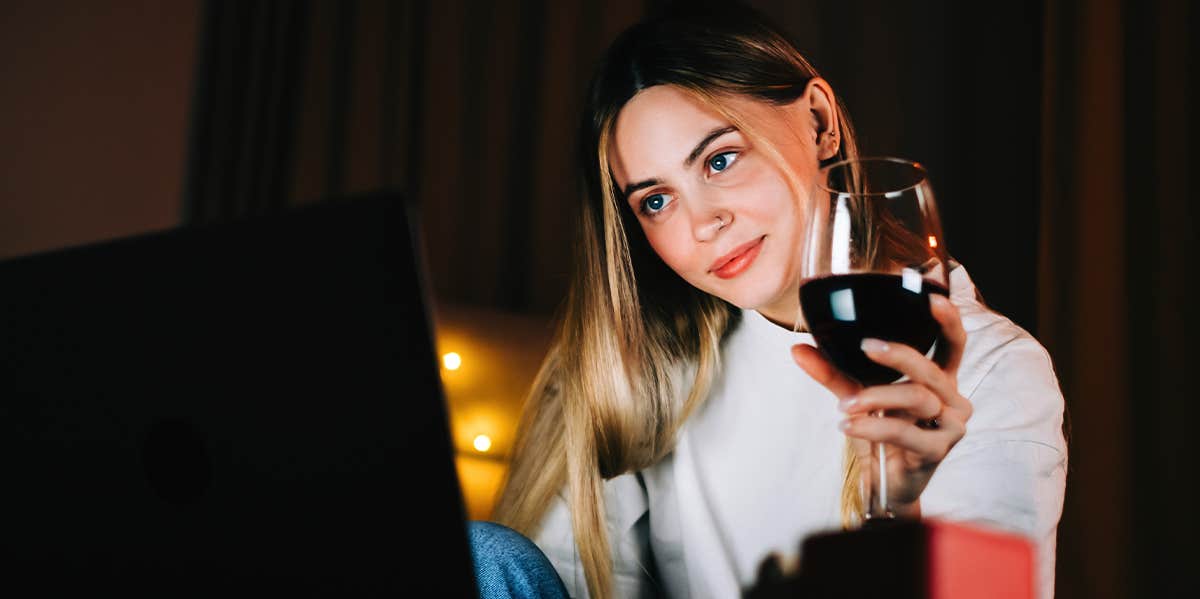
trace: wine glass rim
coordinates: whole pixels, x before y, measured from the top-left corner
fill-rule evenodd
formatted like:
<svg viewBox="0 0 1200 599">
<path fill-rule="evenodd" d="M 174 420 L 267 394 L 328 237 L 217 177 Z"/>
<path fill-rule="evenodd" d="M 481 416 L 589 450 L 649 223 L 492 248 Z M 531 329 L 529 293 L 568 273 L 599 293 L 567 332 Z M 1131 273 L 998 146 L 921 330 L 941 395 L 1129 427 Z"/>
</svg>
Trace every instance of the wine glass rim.
<svg viewBox="0 0 1200 599">
<path fill-rule="evenodd" d="M 889 196 L 910 190 L 928 181 L 928 172 L 922 164 L 912 160 L 891 156 L 883 155 L 879 156 L 863 156 L 847 158 L 823 167 L 819 171 L 824 175 L 818 185 L 821 190 L 839 194 L 850 194 L 862 196 Z M 828 172 L 836 168 L 845 166 L 852 163 L 891 163 L 910 167 L 919 174 L 918 178 L 910 185 L 901 188 L 878 191 L 860 192 L 841 189 L 833 189 L 826 184 Z"/>
</svg>

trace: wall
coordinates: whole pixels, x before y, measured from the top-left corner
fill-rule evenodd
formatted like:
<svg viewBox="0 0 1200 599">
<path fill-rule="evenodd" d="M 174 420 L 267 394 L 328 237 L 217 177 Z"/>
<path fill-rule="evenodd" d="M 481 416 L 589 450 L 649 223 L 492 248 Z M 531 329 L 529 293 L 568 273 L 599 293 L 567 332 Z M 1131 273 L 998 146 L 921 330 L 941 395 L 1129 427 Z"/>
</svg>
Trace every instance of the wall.
<svg viewBox="0 0 1200 599">
<path fill-rule="evenodd" d="M 199 0 L 160 2 L 123 0 L 103 3 L 5 2 L 0 8 L 0 125 L 4 143 L 0 145 L 0 258 L 96 241 L 174 226 L 178 224 L 199 5 Z"/>
</svg>

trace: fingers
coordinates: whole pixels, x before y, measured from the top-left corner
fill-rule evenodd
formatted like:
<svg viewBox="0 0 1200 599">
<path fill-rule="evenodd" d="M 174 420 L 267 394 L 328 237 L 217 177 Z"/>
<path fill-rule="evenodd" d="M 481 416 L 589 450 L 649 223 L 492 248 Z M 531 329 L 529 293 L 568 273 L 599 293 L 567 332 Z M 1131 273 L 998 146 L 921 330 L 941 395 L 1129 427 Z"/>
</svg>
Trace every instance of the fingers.
<svg viewBox="0 0 1200 599">
<path fill-rule="evenodd" d="M 870 441 L 887 443 L 914 453 L 922 464 L 938 464 L 965 433 L 965 426 L 956 418 L 946 418 L 938 430 L 922 430 L 906 419 L 893 417 L 876 417 L 863 413 L 843 421 L 842 429 L 847 436 Z"/>
<path fill-rule="evenodd" d="M 944 370 L 913 348 L 902 343 L 889 343 L 873 339 L 865 339 L 862 345 L 863 351 L 871 360 L 894 369 L 908 376 L 912 382 L 928 387 L 948 406 L 970 412 L 970 403 L 957 392 L 957 381 L 955 376 Z"/>
<path fill-rule="evenodd" d="M 842 373 L 815 347 L 803 344 L 799 344 L 792 347 L 792 355 L 797 364 L 819 383 L 824 386 L 840 399 L 848 398 L 858 392 L 862 386 Z"/>
<path fill-rule="evenodd" d="M 896 384 L 867 387 L 857 394 L 839 402 L 838 408 L 851 416 L 883 410 L 889 413 L 903 412 L 915 419 L 927 420 L 942 415 L 944 405 L 941 399 L 932 391 L 924 386 L 911 383 L 898 383 Z"/>
<path fill-rule="evenodd" d="M 931 313 L 941 326 L 943 339 L 947 346 L 944 370 L 956 377 L 961 360 L 967 337 L 958 308 L 948 298 L 935 294 L 930 294 Z"/>
</svg>

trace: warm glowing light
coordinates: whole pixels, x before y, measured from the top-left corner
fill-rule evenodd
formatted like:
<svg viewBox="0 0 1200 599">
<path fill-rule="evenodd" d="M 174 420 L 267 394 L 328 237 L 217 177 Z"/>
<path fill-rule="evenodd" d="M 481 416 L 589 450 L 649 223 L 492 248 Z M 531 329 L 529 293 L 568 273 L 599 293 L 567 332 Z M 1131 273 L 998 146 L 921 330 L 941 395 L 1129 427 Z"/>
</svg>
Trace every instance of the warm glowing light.
<svg viewBox="0 0 1200 599">
<path fill-rule="evenodd" d="M 932 236 L 928 237 L 929 244 L 931 248 L 936 248 L 938 247 L 938 243 L 936 237 Z"/>
<path fill-rule="evenodd" d="M 492 442 L 490 438 L 486 435 L 480 434 L 474 438 L 473 445 L 476 450 L 482 453 L 486 452 L 491 448 Z"/>
<path fill-rule="evenodd" d="M 442 355 L 443 364 L 446 369 L 452 371 L 460 368 L 462 361 L 461 356 L 453 351 Z"/>
</svg>

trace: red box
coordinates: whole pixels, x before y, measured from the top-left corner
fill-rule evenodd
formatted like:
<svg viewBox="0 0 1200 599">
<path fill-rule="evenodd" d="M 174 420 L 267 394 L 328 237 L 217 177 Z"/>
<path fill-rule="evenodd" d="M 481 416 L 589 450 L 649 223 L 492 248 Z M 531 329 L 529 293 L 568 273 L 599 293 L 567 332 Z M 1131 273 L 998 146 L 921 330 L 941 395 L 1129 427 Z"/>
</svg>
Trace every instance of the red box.
<svg viewBox="0 0 1200 599">
<path fill-rule="evenodd" d="M 1036 594 L 1034 544 L 1025 537 L 967 524 L 927 519 L 922 521 L 897 521 L 856 530 L 815 535 L 803 540 L 800 571 L 787 575 L 780 573 L 777 562 L 764 561 L 755 586 L 746 590 L 745 596 L 752 599 L 787 598 L 856 598 L 881 597 L 920 599 L 1032 599 Z"/>
<path fill-rule="evenodd" d="M 926 550 L 928 556 L 927 567 L 928 595 L 929 599 L 974 598 L 1033 598 L 1036 594 L 1035 552 L 1033 544 L 1026 538 L 1011 534 L 948 521 L 924 520 Z"/>
</svg>

